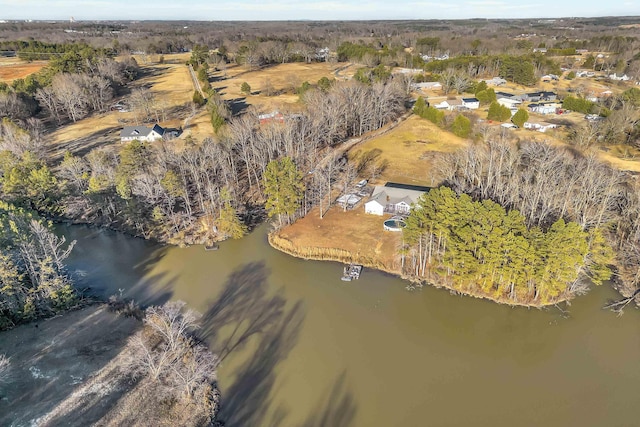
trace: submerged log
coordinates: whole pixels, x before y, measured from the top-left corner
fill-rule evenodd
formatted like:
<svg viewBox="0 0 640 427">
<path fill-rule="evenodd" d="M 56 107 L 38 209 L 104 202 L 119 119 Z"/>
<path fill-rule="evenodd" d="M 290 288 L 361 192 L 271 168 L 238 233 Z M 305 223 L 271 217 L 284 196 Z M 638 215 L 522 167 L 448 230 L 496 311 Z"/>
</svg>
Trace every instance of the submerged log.
<svg viewBox="0 0 640 427">
<path fill-rule="evenodd" d="M 622 299 L 617 301 L 611 301 L 602 308 L 605 309 L 609 309 L 614 312 L 615 312 L 619 315 L 623 315 L 623 309 L 630 303 L 635 300 L 635 299 L 640 293 L 640 288 L 637 288 L 631 296 Z"/>
</svg>

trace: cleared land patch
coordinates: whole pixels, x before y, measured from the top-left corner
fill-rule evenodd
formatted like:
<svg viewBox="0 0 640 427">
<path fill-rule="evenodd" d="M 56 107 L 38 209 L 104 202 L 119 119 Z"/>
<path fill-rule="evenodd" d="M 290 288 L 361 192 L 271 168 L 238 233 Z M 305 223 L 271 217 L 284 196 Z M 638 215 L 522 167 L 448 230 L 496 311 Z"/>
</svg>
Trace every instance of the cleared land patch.
<svg viewBox="0 0 640 427">
<path fill-rule="evenodd" d="M 35 73 L 47 65 L 48 61 L 33 61 L 31 62 L 23 61 L 18 58 L 0 58 L 0 81 L 9 83 L 14 80 L 26 77 L 31 74 Z"/>
<path fill-rule="evenodd" d="M 188 59 L 188 55 L 166 55 L 170 58 L 162 64 L 145 63 L 139 59 L 142 77 L 130 85 L 131 90 L 141 87 L 148 87 L 154 95 L 158 106 L 161 111 L 158 118 L 161 125 L 165 127 L 182 127 L 186 118 L 193 114 L 190 104 L 194 90 L 188 69 L 184 64 L 184 60 Z M 60 158 L 66 150 L 75 153 L 85 154 L 92 149 L 105 146 L 111 146 L 120 142 L 119 133 L 123 126 L 142 124 L 137 120 L 135 112 L 126 112 L 110 111 L 101 114 L 97 114 L 59 128 L 49 136 L 53 156 Z M 206 111 L 200 111 L 190 119 L 183 136 L 192 135 L 195 139 L 204 138 L 212 133 L 211 128 L 206 119 Z M 127 100 L 126 95 L 123 100 Z"/>
<path fill-rule="evenodd" d="M 470 142 L 455 135 L 418 116 L 412 115 L 397 127 L 382 135 L 355 147 L 348 153 L 351 159 L 371 150 L 381 150 L 380 161 L 387 161 L 388 165 L 378 180 L 382 182 L 390 181 L 410 184 L 431 186 L 436 185 L 440 182 L 441 178 L 434 167 L 434 161 L 438 153 L 450 153 L 467 146 Z"/>
<path fill-rule="evenodd" d="M 387 217 L 365 214 L 362 204 L 353 210 L 344 212 L 338 207 L 332 207 L 322 219 L 319 218 L 318 210 L 314 209 L 305 217 L 298 220 L 294 224 L 275 233 L 276 239 L 281 239 L 289 242 L 292 250 L 296 252 L 297 256 L 318 259 L 339 259 L 345 262 L 349 262 L 348 256 L 353 256 L 354 261 L 389 272 L 399 272 L 399 266 L 396 257 L 398 247 L 401 243 L 401 233 L 396 233 L 383 230 L 383 222 Z M 279 242 L 285 245 L 288 242 Z"/>
<path fill-rule="evenodd" d="M 322 77 L 339 80 L 347 80 L 354 74 L 356 67 L 350 64 L 322 62 L 318 63 L 299 63 L 295 62 L 275 65 L 253 70 L 246 66 L 228 64 L 226 72 L 209 72 L 213 76 L 211 85 L 226 100 L 241 101 L 263 111 L 286 108 L 290 110 L 301 109 L 295 105 L 299 100 L 299 96 L 295 93 L 295 89 L 301 86 L 304 81 L 314 84 Z M 251 86 L 251 94 L 247 96 L 241 90 L 241 86 L 245 81 Z"/>
</svg>

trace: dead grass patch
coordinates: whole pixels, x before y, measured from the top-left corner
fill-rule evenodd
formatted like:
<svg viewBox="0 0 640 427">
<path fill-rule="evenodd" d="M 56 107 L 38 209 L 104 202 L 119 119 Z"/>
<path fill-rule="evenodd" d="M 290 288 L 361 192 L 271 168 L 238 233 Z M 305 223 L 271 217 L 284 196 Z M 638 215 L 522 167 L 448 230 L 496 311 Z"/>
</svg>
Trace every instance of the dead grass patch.
<svg viewBox="0 0 640 427">
<path fill-rule="evenodd" d="M 18 58 L 0 58 L 0 82 L 10 83 L 14 80 L 27 77 L 29 75 L 37 72 L 49 63 L 46 61 L 33 61 L 31 62 L 23 61 Z"/>
<path fill-rule="evenodd" d="M 320 62 L 322 63 L 289 63 L 274 65 L 256 70 L 252 70 L 245 66 L 235 65 L 230 64 L 226 71 L 226 78 L 222 72 L 209 73 L 213 76 L 212 86 L 226 100 L 236 100 L 243 99 L 248 104 L 265 111 L 277 109 L 295 109 L 300 97 L 293 91 L 306 81 L 314 85 L 322 77 L 341 80 L 350 78 L 355 71 L 355 67 L 350 64 Z M 247 96 L 239 90 L 245 81 L 251 86 L 252 94 Z M 266 91 L 268 85 L 274 96 L 267 96 Z"/>
<path fill-rule="evenodd" d="M 154 94 L 165 113 L 165 117 L 160 119 L 162 126 L 179 128 L 183 126 L 185 118 L 191 114 L 189 105 L 193 96 L 194 88 L 188 69 L 184 64 L 184 60 L 189 59 L 187 54 L 165 55 L 165 63 L 160 64 L 137 58 L 143 77 L 131 84 L 131 90 L 140 87 L 148 87 Z M 119 144 L 119 132 L 124 126 L 141 124 L 136 119 L 135 113 L 131 112 L 125 113 L 112 111 L 90 116 L 75 123 L 71 123 L 59 128 L 49 135 L 51 154 L 57 159 L 66 151 L 83 154 L 94 148 Z M 201 111 L 192 118 L 183 136 L 191 135 L 198 140 L 213 134 L 205 111 Z"/>
<path fill-rule="evenodd" d="M 468 146 L 469 141 L 458 137 L 428 121 L 417 116 L 413 115 L 398 126 L 385 134 L 370 140 L 352 149 L 349 155 L 352 160 L 361 153 L 376 149 L 381 150 L 380 160 L 388 162 L 388 166 L 378 180 L 382 181 L 390 181 L 411 184 L 432 186 L 437 184 L 441 179 L 434 167 L 434 161 L 438 153 L 449 153 Z"/>
<path fill-rule="evenodd" d="M 274 233 L 276 246 L 296 256 L 313 259 L 330 259 L 345 262 L 356 262 L 390 272 L 399 272 L 396 260 L 397 249 L 401 242 L 401 233 L 388 232 L 383 230 L 383 222 L 386 217 L 365 214 L 363 206 L 359 205 L 356 209 L 344 212 L 338 207 L 331 208 L 321 220 L 317 209 L 312 210 L 307 216 L 298 220 L 292 225 Z"/>
</svg>

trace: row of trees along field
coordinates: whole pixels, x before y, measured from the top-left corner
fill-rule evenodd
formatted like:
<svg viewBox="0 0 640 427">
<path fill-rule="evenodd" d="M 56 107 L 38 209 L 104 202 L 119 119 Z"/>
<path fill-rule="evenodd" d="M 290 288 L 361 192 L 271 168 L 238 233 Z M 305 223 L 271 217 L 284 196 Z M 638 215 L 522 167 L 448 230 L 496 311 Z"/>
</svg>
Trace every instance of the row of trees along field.
<svg viewBox="0 0 640 427">
<path fill-rule="evenodd" d="M 133 142 L 124 146 L 118 154 L 111 150 L 96 149 L 81 157 L 67 154 L 54 171 L 29 149 L 31 137 L 27 129 L 19 130 L 14 122 L 5 124 L 15 134 L 20 133 L 26 137 L 7 144 L 6 138 L 0 141 L 0 189 L 2 198 L 23 206 L 28 206 L 50 215 L 115 227 L 139 235 L 177 243 L 191 243 L 242 235 L 245 229 L 242 222 L 251 223 L 251 215 L 260 211 L 265 199 L 265 182 L 263 176 L 270 162 L 285 156 L 290 158 L 298 170 L 311 170 L 317 163 L 323 150 L 347 139 L 377 129 L 395 119 L 404 111 L 406 92 L 398 82 L 392 79 L 386 83 L 367 85 L 356 82 L 336 83 L 327 90 L 309 90 L 303 95 L 306 111 L 279 123 L 259 125 L 256 115 L 248 114 L 232 118 L 219 134 L 217 140 L 206 139 L 200 144 L 180 149 L 170 142 L 148 144 Z M 314 177 L 298 208 L 300 213 L 327 196 L 338 167 L 323 167 Z"/>
<path fill-rule="evenodd" d="M 16 120 L 24 121 L 34 116 L 41 109 L 45 109 L 58 125 L 67 121 L 76 121 L 94 112 L 104 112 L 110 107 L 109 103 L 117 94 L 122 92 L 126 84 L 138 76 L 138 66 L 134 59 L 130 58 L 120 61 L 114 61 L 103 49 L 96 49 L 82 43 L 71 43 L 67 44 L 45 44 L 37 47 L 53 53 L 47 66 L 38 72 L 21 79 L 16 79 L 10 84 L 0 83 L 0 115 Z"/>
<path fill-rule="evenodd" d="M 527 227 L 524 216 L 515 210 L 506 211 L 503 207 L 489 200 L 475 201 L 468 195 L 458 195 L 446 186 L 433 190 L 421 197 L 412 210 L 403 233 L 405 245 L 401 250 L 404 271 L 415 277 L 447 286 L 459 291 L 493 298 L 499 301 L 547 305 L 567 298 L 583 289 L 578 281 L 586 276 L 597 284 L 610 278 L 611 272 L 607 266 L 613 255 L 597 228 L 590 233 L 584 230 L 576 223 L 559 219 L 545 230 L 538 227 Z"/>
</svg>

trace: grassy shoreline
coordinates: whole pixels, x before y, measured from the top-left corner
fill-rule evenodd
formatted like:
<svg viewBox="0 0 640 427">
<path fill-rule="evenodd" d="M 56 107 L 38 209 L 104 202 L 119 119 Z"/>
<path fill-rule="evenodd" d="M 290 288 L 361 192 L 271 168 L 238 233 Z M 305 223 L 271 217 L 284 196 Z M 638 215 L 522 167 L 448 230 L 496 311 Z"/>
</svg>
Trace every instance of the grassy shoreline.
<svg viewBox="0 0 640 427">
<path fill-rule="evenodd" d="M 527 303 L 514 301 L 495 297 L 491 295 L 458 290 L 446 283 L 436 283 L 418 279 L 414 277 L 404 274 L 397 268 L 393 268 L 371 258 L 339 248 L 297 246 L 292 240 L 280 235 L 281 232 L 287 228 L 280 230 L 268 233 L 268 241 L 271 247 L 288 255 L 306 260 L 327 261 L 331 261 L 345 263 L 355 263 L 396 276 L 414 285 L 423 286 L 427 285 L 440 289 L 446 289 L 453 293 L 480 299 L 485 299 L 497 303 L 515 307 L 538 308 L 543 308 L 552 306 L 570 300 L 566 298 L 562 298 L 546 304 L 536 303 Z"/>
</svg>

